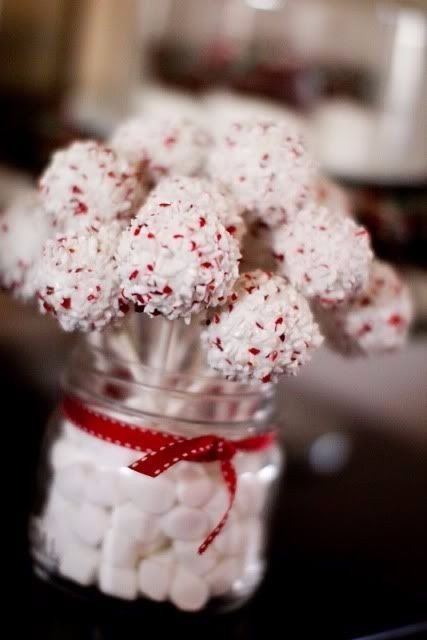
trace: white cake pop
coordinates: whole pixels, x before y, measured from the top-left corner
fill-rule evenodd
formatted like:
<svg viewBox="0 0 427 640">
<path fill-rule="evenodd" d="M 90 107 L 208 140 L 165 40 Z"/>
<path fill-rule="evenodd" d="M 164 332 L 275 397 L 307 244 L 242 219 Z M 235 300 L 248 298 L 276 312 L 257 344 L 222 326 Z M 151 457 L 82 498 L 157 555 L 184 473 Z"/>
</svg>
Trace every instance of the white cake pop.
<svg viewBox="0 0 427 640">
<path fill-rule="evenodd" d="M 248 120 L 232 124 L 218 139 L 217 143 L 209 157 L 208 170 L 211 176 L 219 179 L 231 189 L 240 203 L 253 218 L 258 218 L 272 228 L 294 218 L 307 199 L 315 169 L 314 163 L 304 146 L 301 134 L 287 123 L 279 121 L 266 121 Z"/>
<path fill-rule="evenodd" d="M 246 227 L 243 217 L 243 211 L 230 191 L 218 181 L 197 177 L 180 176 L 167 178 L 160 181 L 156 188 L 151 191 L 146 203 L 146 208 L 152 208 L 157 209 L 162 203 L 178 203 L 187 210 L 197 207 L 199 211 L 214 212 L 230 234 L 240 240 L 246 231 Z"/>
<path fill-rule="evenodd" d="M 45 213 L 35 192 L 21 193 L 0 216 L 0 282 L 3 287 L 9 290 L 18 298 L 27 299 L 31 298 L 35 292 L 33 285 L 32 274 L 36 261 L 40 258 L 43 246 L 51 230 Z"/>
<path fill-rule="evenodd" d="M 56 230 L 61 233 L 68 233 L 85 228 L 92 224 L 108 222 L 114 220 L 129 220 L 142 202 L 145 194 L 139 174 L 133 165 L 124 157 L 120 156 L 110 148 L 94 141 L 73 142 L 68 148 L 55 152 L 50 163 L 40 179 L 39 186 L 41 200 Z"/>
<path fill-rule="evenodd" d="M 371 268 L 369 284 L 364 291 L 350 300 L 347 304 L 331 309 L 325 309 L 319 308 L 317 314 L 323 330 L 331 345 L 341 352 L 349 354 L 368 354 L 394 350 L 400 347 L 405 343 L 413 316 L 413 310 L 411 298 L 407 287 L 390 265 L 379 261 L 374 261 Z"/>
<path fill-rule="evenodd" d="M 312 350 L 320 345 L 322 341 L 317 325 L 314 321 L 307 301 L 280 276 L 258 270 L 253 272 L 243 274 L 239 279 L 225 306 L 211 314 L 208 326 L 201 337 L 207 353 L 208 364 L 230 379 L 246 381 L 253 379 L 266 383 L 276 381 L 282 374 L 295 375 L 299 367 L 309 361 Z"/>
<path fill-rule="evenodd" d="M 118 258 L 122 294 L 128 300 L 134 302 L 137 310 L 144 310 L 149 316 L 162 315 L 169 319 L 187 318 L 208 306 L 215 306 L 222 303 L 231 290 L 238 276 L 238 267 L 240 256 L 237 240 L 229 234 L 216 216 L 196 207 L 190 208 L 183 201 L 172 203 L 160 203 L 156 210 L 151 206 L 143 207 L 128 229 L 123 232 L 118 251 Z"/>
<path fill-rule="evenodd" d="M 290 283 L 306 297 L 316 299 L 326 306 L 339 303 L 363 288 L 368 282 L 369 270 L 373 255 L 371 250 L 368 232 L 352 220 L 325 208 L 311 204 L 302 210 L 294 221 L 274 230 L 271 235 L 273 251 L 278 264 L 278 271 L 289 279 Z"/>
<path fill-rule="evenodd" d="M 35 278 L 38 293 L 40 310 L 45 313 L 52 313 L 65 331 L 77 330 L 88 331 L 101 329 L 115 318 L 123 315 L 127 309 L 126 304 L 120 301 L 118 273 L 114 255 L 117 245 L 120 227 L 118 223 L 113 223 L 107 227 L 102 227 L 98 230 L 94 227 L 78 235 L 60 236 L 47 241 L 44 247 L 43 254 L 36 271 Z"/>
<path fill-rule="evenodd" d="M 119 125 L 113 134 L 111 140 L 111 145 L 132 162 L 141 166 L 149 182 L 156 184 L 162 177 L 172 175 L 194 175 L 198 173 L 204 163 L 209 141 L 209 136 L 196 122 L 186 117 L 149 114 L 132 118 Z"/>
</svg>

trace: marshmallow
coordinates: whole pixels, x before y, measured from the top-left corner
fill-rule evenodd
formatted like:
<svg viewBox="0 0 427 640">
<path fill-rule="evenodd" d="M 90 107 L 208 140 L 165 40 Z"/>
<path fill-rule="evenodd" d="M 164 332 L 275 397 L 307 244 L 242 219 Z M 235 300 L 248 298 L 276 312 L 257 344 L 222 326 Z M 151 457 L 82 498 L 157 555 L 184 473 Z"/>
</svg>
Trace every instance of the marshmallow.
<svg viewBox="0 0 427 640">
<path fill-rule="evenodd" d="M 175 556 L 180 564 L 196 575 L 202 576 L 213 569 L 218 561 L 218 554 L 212 546 L 208 547 L 203 554 L 198 554 L 198 547 L 199 545 L 193 542 L 186 542 L 175 540 L 173 546 Z"/>
<path fill-rule="evenodd" d="M 139 458 L 141 454 L 139 453 L 121 446 L 105 442 L 101 440 L 89 436 L 92 441 L 90 445 L 97 458 L 104 466 L 113 468 L 124 467 L 128 467 L 133 462 Z"/>
<path fill-rule="evenodd" d="M 73 544 L 68 545 L 61 559 L 59 566 L 59 572 L 65 577 L 82 585 L 87 586 L 91 584 L 95 581 L 97 568 L 99 563 L 99 552 L 93 548 L 75 541 Z"/>
<path fill-rule="evenodd" d="M 234 582 L 239 578 L 239 564 L 236 558 L 225 558 L 209 573 L 205 576 L 210 588 L 212 596 L 219 596 L 223 595 L 232 589 Z"/>
<path fill-rule="evenodd" d="M 142 594 L 155 601 L 160 602 L 166 600 L 168 594 L 173 572 L 173 562 L 157 561 L 155 555 L 150 558 L 142 560 L 139 566 L 138 573 L 138 586 Z"/>
<path fill-rule="evenodd" d="M 84 498 L 86 482 L 88 477 L 92 470 L 92 465 L 87 462 L 79 462 L 60 469 L 56 473 L 53 480 L 55 488 L 60 492 L 62 496 L 73 501 L 78 502 Z"/>
<path fill-rule="evenodd" d="M 227 522 L 224 528 L 214 541 L 213 544 L 216 550 L 222 554 L 227 555 L 234 555 L 242 553 L 244 549 L 245 541 L 243 530 L 239 522 Z"/>
<path fill-rule="evenodd" d="M 131 502 L 127 502 L 115 508 L 112 514 L 112 527 L 119 530 L 143 544 L 150 545 L 156 541 L 161 535 L 157 517 L 144 512 L 139 509 Z"/>
<path fill-rule="evenodd" d="M 237 475 L 239 476 L 244 473 L 254 473 L 260 470 L 263 465 L 265 456 L 265 452 L 259 453 L 252 453 L 238 452 L 233 459 L 233 463 L 236 469 Z"/>
<path fill-rule="evenodd" d="M 266 494 L 266 488 L 263 482 L 254 475 L 252 474 L 242 474 L 238 480 L 235 502 L 236 509 L 242 516 L 259 514 L 264 505 Z"/>
<path fill-rule="evenodd" d="M 189 481 L 189 482 L 200 479 L 206 477 L 206 471 L 204 467 L 207 466 L 192 462 L 180 461 L 170 470 L 174 475 L 178 481 L 184 482 Z"/>
<path fill-rule="evenodd" d="M 175 501 L 175 489 L 173 484 L 170 480 L 160 477 L 152 478 L 131 470 L 122 470 L 121 477 L 121 484 L 125 495 L 137 506 L 143 510 L 153 514 L 161 514 L 170 510 Z"/>
<path fill-rule="evenodd" d="M 263 527 L 260 519 L 256 517 L 249 517 L 241 520 L 242 533 L 244 541 L 244 555 L 247 560 L 252 560 L 260 555 L 264 542 L 263 537 Z"/>
<path fill-rule="evenodd" d="M 203 511 L 183 506 L 177 506 L 162 517 L 161 522 L 161 526 L 165 534 L 172 538 L 186 541 L 201 540 L 208 530 L 209 524 L 208 516 Z"/>
<path fill-rule="evenodd" d="M 99 586 L 101 591 L 109 595 L 128 600 L 134 600 L 137 596 L 137 574 L 135 570 L 112 567 L 108 564 L 101 564 L 99 572 Z"/>
<path fill-rule="evenodd" d="M 170 592 L 170 598 L 173 603 L 178 608 L 185 611 L 198 611 L 204 607 L 209 597 L 209 590 L 206 582 L 183 567 L 178 567 L 172 582 Z"/>
<path fill-rule="evenodd" d="M 117 505 L 121 499 L 121 494 L 119 484 L 119 480 L 117 472 L 113 469 L 103 468 L 98 468 L 89 475 L 87 481 L 85 496 L 88 501 L 94 504 L 105 507 L 111 507 Z"/>
<path fill-rule="evenodd" d="M 44 554 L 51 558 L 56 562 L 63 556 L 65 551 L 75 540 L 74 535 L 70 529 L 69 525 L 66 520 L 62 519 L 57 516 L 48 515 L 44 518 L 41 518 L 39 524 L 38 531 L 44 542 Z"/>
<path fill-rule="evenodd" d="M 49 456 L 52 467 L 55 471 L 68 466 L 76 462 L 87 460 L 87 456 L 82 452 L 81 452 L 77 446 L 69 442 L 65 439 L 61 438 L 54 443 L 50 451 L 50 456 Z"/>
<path fill-rule="evenodd" d="M 228 508 L 229 504 L 229 495 L 225 487 L 226 486 L 221 485 L 214 494 L 212 498 L 204 505 L 203 510 L 208 516 L 210 521 L 211 525 L 215 525 L 221 520 Z M 232 515 L 230 512 L 229 517 Z"/>
<path fill-rule="evenodd" d="M 110 516 L 104 508 L 84 501 L 77 510 L 75 517 L 72 523 L 72 528 L 82 541 L 89 545 L 96 546 L 101 542 L 107 532 L 110 520 Z"/>
<path fill-rule="evenodd" d="M 211 480 L 206 475 L 195 479 L 178 482 L 177 489 L 177 496 L 179 501 L 183 504 L 190 507 L 201 507 L 211 498 L 214 491 L 214 486 Z"/>
<path fill-rule="evenodd" d="M 138 541 L 127 533 L 118 529 L 112 528 L 106 533 L 102 548 L 102 559 L 104 564 L 119 568 L 130 569 L 134 569 L 140 553 Z"/>
</svg>

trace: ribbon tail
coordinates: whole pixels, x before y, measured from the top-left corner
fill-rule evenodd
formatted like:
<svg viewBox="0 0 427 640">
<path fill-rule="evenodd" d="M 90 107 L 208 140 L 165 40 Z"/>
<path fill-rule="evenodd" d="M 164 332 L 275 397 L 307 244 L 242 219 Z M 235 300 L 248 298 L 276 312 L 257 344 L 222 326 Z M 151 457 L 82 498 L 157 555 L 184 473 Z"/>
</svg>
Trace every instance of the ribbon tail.
<svg viewBox="0 0 427 640">
<path fill-rule="evenodd" d="M 236 493 L 237 483 L 237 476 L 235 468 L 233 464 L 230 460 L 221 461 L 221 470 L 223 478 L 226 484 L 229 496 L 229 500 L 227 510 L 220 521 L 208 535 L 198 549 L 198 553 L 202 555 L 214 540 L 222 531 L 228 519 L 229 514 L 232 507 L 233 506 Z"/>
</svg>

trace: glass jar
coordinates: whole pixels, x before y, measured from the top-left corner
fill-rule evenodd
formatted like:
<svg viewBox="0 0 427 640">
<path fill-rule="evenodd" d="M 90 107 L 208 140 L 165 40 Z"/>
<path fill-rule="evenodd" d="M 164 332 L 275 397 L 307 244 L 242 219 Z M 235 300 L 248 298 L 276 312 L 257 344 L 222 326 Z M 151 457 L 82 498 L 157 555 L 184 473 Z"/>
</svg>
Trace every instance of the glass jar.
<svg viewBox="0 0 427 640">
<path fill-rule="evenodd" d="M 98 597 L 103 594 L 141 606 L 142 598 L 157 602 L 171 602 L 178 610 L 189 611 L 227 609 L 240 605 L 254 592 L 262 577 L 265 564 L 264 552 L 269 509 L 281 466 L 281 450 L 273 438 L 274 390 L 271 386 L 252 387 L 189 373 L 161 372 L 125 354 L 132 351 L 127 338 L 112 331 L 109 335 L 87 340 L 79 345 L 73 354 L 64 382 L 65 404 L 58 409 L 48 427 L 40 473 L 39 499 L 31 521 L 31 548 L 37 575 L 63 588 Z M 153 448 L 148 438 L 178 438 L 184 449 L 161 464 L 168 469 L 151 477 L 129 467 Z M 231 451 L 225 464 L 221 455 L 197 461 L 185 460 L 202 436 L 208 436 L 222 450 Z M 230 505 L 231 491 L 225 470 L 231 467 L 236 471 L 237 483 L 235 497 L 222 530 L 201 554 L 198 548 L 225 516 Z M 100 433 L 90 422 L 90 415 L 102 426 L 108 425 L 116 431 Z M 139 444 L 125 441 L 128 426 Z"/>
</svg>

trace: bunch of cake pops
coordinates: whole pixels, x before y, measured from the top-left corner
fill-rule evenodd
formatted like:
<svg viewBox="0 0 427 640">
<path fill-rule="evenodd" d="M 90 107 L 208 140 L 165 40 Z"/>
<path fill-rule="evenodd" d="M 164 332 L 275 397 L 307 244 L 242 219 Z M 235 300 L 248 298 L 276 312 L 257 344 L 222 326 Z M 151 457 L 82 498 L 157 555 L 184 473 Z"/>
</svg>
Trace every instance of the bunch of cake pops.
<svg viewBox="0 0 427 640">
<path fill-rule="evenodd" d="M 39 180 L 37 190 L 18 199 L 0 217 L 0 274 L 2 285 L 22 299 L 37 298 L 41 312 L 53 315 L 65 331 L 99 331 L 135 312 L 164 317 L 171 323 L 197 321 L 202 328 L 200 338 L 208 366 L 228 379 L 254 383 L 274 383 L 283 375 L 295 375 L 321 344 L 324 336 L 333 348 L 347 354 L 364 354 L 391 350 L 404 344 L 412 316 L 411 300 L 406 287 L 392 267 L 374 259 L 368 232 L 353 219 L 345 197 L 339 188 L 321 176 L 293 117 L 249 108 L 239 120 L 234 112 L 225 123 L 223 109 L 216 125 L 214 107 L 205 107 L 206 121 L 167 109 L 140 114 L 119 125 L 107 143 L 80 140 L 55 153 Z"/>
</svg>

